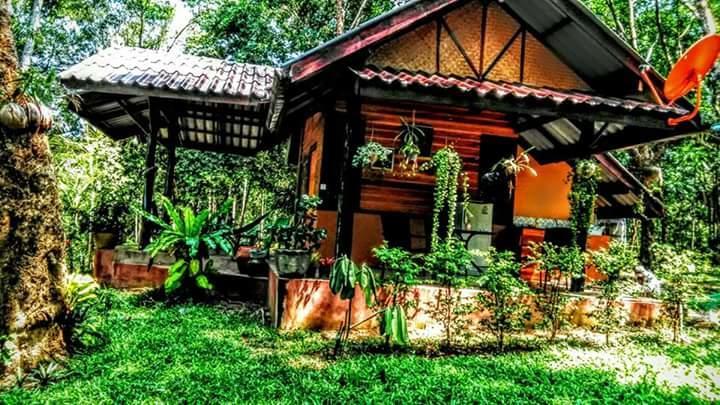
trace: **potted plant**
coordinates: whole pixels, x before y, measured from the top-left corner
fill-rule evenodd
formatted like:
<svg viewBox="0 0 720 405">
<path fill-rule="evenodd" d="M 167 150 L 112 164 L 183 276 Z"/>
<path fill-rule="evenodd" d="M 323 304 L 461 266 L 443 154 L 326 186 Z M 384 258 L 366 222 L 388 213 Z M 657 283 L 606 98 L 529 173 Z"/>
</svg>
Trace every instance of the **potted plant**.
<svg viewBox="0 0 720 405">
<path fill-rule="evenodd" d="M 122 218 L 127 213 L 127 209 L 116 202 L 110 201 L 101 201 L 93 211 L 88 225 L 89 229 L 92 234 L 94 244 L 96 249 L 111 249 L 115 247 L 119 244 L 122 227 Z"/>
<path fill-rule="evenodd" d="M 321 202 L 320 198 L 304 195 L 297 201 L 295 214 L 289 218 L 280 218 L 272 227 L 272 239 L 274 247 L 267 261 L 273 270 L 282 275 L 304 275 L 309 267 L 312 253 L 318 248 L 327 235 L 326 230 L 317 228 L 317 208 Z"/>
<path fill-rule="evenodd" d="M 388 165 L 392 163 L 391 150 L 374 141 L 372 141 L 358 148 L 353 158 L 352 163 L 353 167 L 360 168 L 364 170 L 384 170 Z"/>
</svg>

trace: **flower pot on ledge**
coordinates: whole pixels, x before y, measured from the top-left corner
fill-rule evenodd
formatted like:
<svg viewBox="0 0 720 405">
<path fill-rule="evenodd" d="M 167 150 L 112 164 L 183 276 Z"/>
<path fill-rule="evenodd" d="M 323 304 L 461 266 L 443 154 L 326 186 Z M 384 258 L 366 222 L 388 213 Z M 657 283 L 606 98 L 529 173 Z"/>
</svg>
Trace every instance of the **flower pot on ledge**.
<svg viewBox="0 0 720 405">
<path fill-rule="evenodd" d="M 94 245 L 96 249 L 111 249 L 115 248 L 118 244 L 119 240 L 119 236 L 117 232 L 111 232 L 104 231 L 100 232 L 93 232 L 92 236 Z"/>
<path fill-rule="evenodd" d="M 311 259 L 311 252 L 308 250 L 278 249 L 268 258 L 268 263 L 271 269 L 281 275 L 295 275 L 304 276 L 309 268 Z"/>
</svg>

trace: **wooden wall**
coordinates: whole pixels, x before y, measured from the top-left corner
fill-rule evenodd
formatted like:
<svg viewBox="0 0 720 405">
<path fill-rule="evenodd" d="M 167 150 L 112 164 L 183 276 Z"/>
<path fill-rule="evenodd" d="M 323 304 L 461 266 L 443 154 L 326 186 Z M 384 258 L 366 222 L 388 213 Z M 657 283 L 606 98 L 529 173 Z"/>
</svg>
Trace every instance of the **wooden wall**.
<svg viewBox="0 0 720 405">
<path fill-rule="evenodd" d="M 307 119 L 305 123 L 302 148 L 301 161 L 309 165 L 306 172 L 307 178 L 302 180 L 307 185 L 305 191 L 309 195 L 318 195 L 320 190 L 320 185 L 322 165 L 322 160 L 324 144 L 325 118 L 322 113 L 317 113 Z"/>
<path fill-rule="evenodd" d="M 464 161 L 463 170 L 469 174 L 471 193 L 477 193 L 480 168 L 480 151 L 482 136 L 489 135 L 516 138 L 515 131 L 511 128 L 507 117 L 503 114 L 490 112 L 472 112 L 462 109 L 442 107 L 411 106 L 399 104 L 389 104 L 366 100 L 363 104 L 362 112 L 365 123 L 366 142 L 373 140 L 385 146 L 397 149 L 400 143 L 394 140 L 401 128 L 401 117 L 409 121 L 415 111 L 416 125 L 433 126 L 432 152 L 436 151 L 447 145 L 453 145 Z M 435 180 L 431 173 L 419 173 L 414 177 L 404 177 L 397 174 L 387 173 L 382 178 L 376 179 L 367 177 L 363 179 L 360 206 L 361 210 L 372 212 L 402 213 L 414 215 L 426 215 L 431 213 L 433 192 Z M 430 156 L 421 158 L 422 161 L 428 161 Z"/>
</svg>

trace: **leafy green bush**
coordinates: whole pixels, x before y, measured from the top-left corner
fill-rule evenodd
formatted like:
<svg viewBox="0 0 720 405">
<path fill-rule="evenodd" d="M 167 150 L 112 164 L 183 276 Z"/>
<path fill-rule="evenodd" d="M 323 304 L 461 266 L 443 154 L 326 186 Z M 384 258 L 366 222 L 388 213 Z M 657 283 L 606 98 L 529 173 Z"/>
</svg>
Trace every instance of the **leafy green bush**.
<svg viewBox="0 0 720 405">
<path fill-rule="evenodd" d="M 327 233 L 325 229 L 317 229 L 316 224 L 317 215 L 316 212 L 322 201 L 317 197 L 304 195 L 297 202 L 295 214 L 292 216 L 279 218 L 271 228 L 273 242 L 281 249 L 302 250 L 314 250 L 318 248 L 323 240 L 327 237 Z"/>
<path fill-rule="evenodd" d="M 531 292 L 527 285 L 516 276 L 520 268 L 520 263 L 515 259 L 515 255 L 511 252 L 498 252 L 493 249 L 486 254 L 487 267 L 478 280 L 478 287 L 486 292 L 478 293 L 478 300 L 482 308 L 489 310 L 490 314 L 489 318 L 483 320 L 483 324 L 489 329 L 496 338 L 498 351 L 504 351 L 505 343 L 505 338 L 507 334 L 522 327 L 524 321 L 529 313 L 527 305 L 522 301 L 523 297 L 528 296 Z"/>
<path fill-rule="evenodd" d="M 106 342 L 106 338 L 99 328 L 100 318 L 93 310 L 97 302 L 97 292 L 99 287 L 92 277 L 88 275 L 68 273 L 65 279 L 63 292 L 66 304 L 65 310 L 59 318 L 59 324 L 63 332 L 64 340 L 70 353 L 97 346 Z"/>
<path fill-rule="evenodd" d="M 663 282 L 660 297 L 664 304 L 664 308 L 670 320 L 673 333 L 673 341 L 678 343 L 681 339 L 683 334 L 684 319 L 686 315 L 688 301 L 692 298 L 701 294 L 693 282 L 698 270 L 694 259 L 691 253 L 686 251 L 678 251 L 670 245 L 653 245 L 653 255 L 656 259 L 657 273 Z"/>
<path fill-rule="evenodd" d="M 566 246 L 560 247 L 548 242 L 532 246 L 532 263 L 538 264 L 538 270 L 544 272 L 543 288 L 542 293 L 538 297 L 538 304 L 545 317 L 550 329 L 549 341 L 553 342 L 565 322 L 563 311 L 568 299 L 561 293 L 568 281 L 574 277 L 580 277 L 584 274 L 585 258 L 583 252 L 576 246 Z"/>
<path fill-rule="evenodd" d="M 621 274 L 633 271 L 639 262 L 636 250 L 626 243 L 618 241 L 612 241 L 608 248 L 595 251 L 590 254 L 591 261 L 607 278 L 598 282 L 600 287 L 601 311 L 597 314 L 598 322 L 598 329 L 605 334 L 606 344 L 609 344 L 611 332 L 618 327 L 621 320 L 622 306 L 618 301 L 621 292 L 620 283 L 620 276 Z"/>
<path fill-rule="evenodd" d="M 402 344 L 408 344 L 406 312 L 415 303 L 407 299 L 410 287 L 416 283 L 416 278 L 420 271 L 420 267 L 416 262 L 411 253 L 401 248 L 390 248 L 386 241 L 381 246 L 373 249 L 373 253 L 380 265 L 386 272 L 389 282 L 385 283 L 388 296 L 385 300 L 378 303 L 384 313 L 381 325 L 381 332 L 386 339 L 386 345 L 393 341 Z"/>
<path fill-rule="evenodd" d="M 146 218 L 160 227 L 162 232 L 144 249 L 154 258 L 163 251 L 175 256 L 176 262 L 171 265 L 164 285 L 166 293 L 171 294 L 177 293 L 180 295 L 189 294 L 196 297 L 200 292 L 211 290 L 213 287 L 208 278 L 213 271 L 212 260 L 208 260 L 211 250 L 220 249 L 229 256 L 232 251 L 232 246 L 229 238 L 232 234 L 232 228 L 224 225 L 210 226 L 218 223 L 212 216 L 223 216 L 229 209 L 233 201 L 229 200 L 214 215 L 207 209 L 203 210 L 196 216 L 190 208 L 177 208 L 166 197 L 161 197 L 162 204 L 170 220 L 170 224 L 149 213 L 142 213 Z"/>
</svg>

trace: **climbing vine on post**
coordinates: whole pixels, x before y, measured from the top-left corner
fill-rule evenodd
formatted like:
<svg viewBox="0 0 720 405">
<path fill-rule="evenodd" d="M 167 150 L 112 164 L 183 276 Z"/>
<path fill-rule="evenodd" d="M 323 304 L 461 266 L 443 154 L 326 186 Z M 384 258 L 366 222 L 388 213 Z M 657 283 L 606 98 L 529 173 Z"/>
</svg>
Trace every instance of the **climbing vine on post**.
<svg viewBox="0 0 720 405">
<path fill-rule="evenodd" d="M 572 179 L 572 186 L 569 198 L 571 214 L 570 220 L 572 232 L 575 237 L 575 242 L 580 248 L 583 245 L 594 216 L 600 170 L 599 166 L 593 160 L 579 160 L 573 170 Z"/>
<path fill-rule="evenodd" d="M 597 163 L 592 160 L 588 159 L 577 161 L 571 177 L 572 184 L 569 196 L 570 210 L 570 224 L 573 235 L 574 244 L 580 249 L 584 251 L 590 226 L 593 220 L 598 189 L 598 183 L 600 175 L 600 169 Z M 577 291 L 581 290 L 584 283 L 584 275 L 573 278 L 572 290 Z"/>
<path fill-rule="evenodd" d="M 422 170 L 435 169 L 436 183 L 434 194 L 433 218 L 431 238 L 431 249 L 435 251 L 441 240 L 440 235 L 441 221 L 443 213 L 447 213 L 447 219 L 444 240 L 450 240 L 454 232 L 458 197 L 458 188 L 462 186 L 463 194 L 463 210 L 467 205 L 469 198 L 468 192 L 469 180 L 466 173 L 462 172 L 463 161 L 453 147 L 449 145 L 438 151 L 433 155 L 432 160 L 423 165 Z"/>
</svg>

